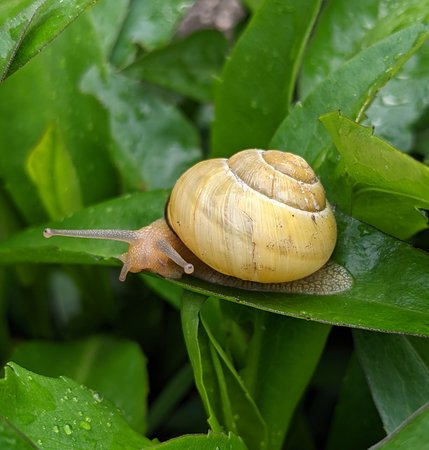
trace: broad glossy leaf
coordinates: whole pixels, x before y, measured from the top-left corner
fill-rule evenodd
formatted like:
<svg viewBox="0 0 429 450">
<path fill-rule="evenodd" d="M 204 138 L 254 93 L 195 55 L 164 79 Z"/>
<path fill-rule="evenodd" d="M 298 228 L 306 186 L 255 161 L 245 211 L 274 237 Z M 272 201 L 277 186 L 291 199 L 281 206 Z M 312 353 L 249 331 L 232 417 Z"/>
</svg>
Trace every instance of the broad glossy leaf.
<svg viewBox="0 0 429 450">
<path fill-rule="evenodd" d="M 340 66 L 365 48 L 411 24 L 427 20 L 429 16 L 429 0 L 396 0 L 389 2 L 381 0 L 367 0 L 351 3 L 346 0 L 333 0 L 328 3 L 321 16 L 305 57 L 299 86 L 302 98 L 306 96 L 324 79 Z M 400 150 L 410 150 L 413 142 L 412 128 L 427 104 L 429 94 L 426 88 L 429 82 L 429 75 L 427 70 L 429 47 L 423 46 L 377 94 L 367 113 L 370 123 L 376 127 L 376 134 L 387 139 Z"/>
<path fill-rule="evenodd" d="M 284 4 L 275 0 L 267 0 L 259 8 L 235 47 L 224 69 L 215 96 L 215 119 L 212 130 L 212 154 L 216 156 L 225 156 L 246 148 L 266 148 L 275 130 L 288 112 L 303 51 L 310 31 L 320 7 L 320 0 L 294 0 Z"/>
<path fill-rule="evenodd" d="M 48 127 L 54 126 L 60 135 L 65 147 L 69 153 L 77 174 L 84 204 L 94 203 L 112 195 L 116 189 L 116 175 L 111 164 L 108 151 L 111 141 L 107 128 L 108 124 L 106 115 L 102 108 L 91 98 L 79 91 L 79 80 L 90 65 L 101 64 L 102 56 L 95 33 L 86 15 L 82 15 L 57 39 L 27 65 L 0 85 L 0 133 L 2 137 L 0 145 L 0 175 L 7 190 L 21 214 L 30 223 L 39 223 L 47 219 L 37 193 L 26 171 L 26 160 L 29 153 L 41 140 Z M 63 184 L 65 189 L 69 188 L 66 178 L 57 181 Z"/>
<path fill-rule="evenodd" d="M 0 414 L 8 419 L 9 423 L 32 443 L 33 447 L 41 447 L 54 450 L 61 448 L 93 448 L 101 443 L 105 448 L 116 449 L 138 449 L 150 445 L 150 441 L 132 430 L 115 407 L 96 392 L 88 389 L 67 378 L 48 378 L 26 370 L 13 363 L 9 363 L 5 369 L 5 378 L 0 381 Z"/>
<path fill-rule="evenodd" d="M 82 203 L 80 187 L 75 167 L 65 146 L 58 129 L 53 125 L 47 129 L 41 140 L 28 156 L 27 163 L 27 169 L 30 176 L 38 191 L 41 200 L 51 219 L 59 219 L 70 214 L 82 208 Z"/>
<path fill-rule="evenodd" d="M 335 199 L 341 208 L 357 218 L 373 225 L 387 233 L 403 239 L 408 238 L 428 226 L 427 218 L 418 210 L 429 209 L 429 168 L 423 164 L 394 148 L 386 142 L 373 135 L 373 129 L 362 126 L 338 113 L 334 112 L 321 117 L 321 121 L 328 131 L 341 157 L 338 169 L 341 179 L 346 180 L 349 188 Z"/>
<path fill-rule="evenodd" d="M 347 445 L 347 450 L 358 450 L 365 449 L 385 436 L 381 421 L 373 402 L 364 373 L 355 354 L 353 354 L 348 366 L 341 388 L 339 400 L 336 406 L 328 439 L 327 450 L 343 450 L 346 441 Z"/>
<path fill-rule="evenodd" d="M 118 67 L 124 67 L 134 62 L 136 56 L 138 52 L 138 46 L 149 52 L 167 45 L 173 36 L 178 26 L 180 21 L 186 13 L 188 9 L 194 2 L 194 0 L 166 0 L 161 3 L 157 0 L 130 0 L 127 17 L 126 15 L 121 33 L 113 51 L 112 60 L 113 64 Z"/>
<path fill-rule="evenodd" d="M 13 73 L 38 53 L 65 28 L 88 7 L 94 4 L 98 0 L 64 0 L 60 2 L 53 0 L 3 0 L 0 6 L 0 82 Z"/>
<path fill-rule="evenodd" d="M 357 55 L 364 49 L 410 25 L 424 21 L 429 18 L 429 0 L 395 0 L 391 1 L 377 0 L 364 0 L 352 3 L 347 0 L 331 0 L 324 9 L 318 22 L 317 27 L 306 52 L 300 84 L 301 98 L 305 97 L 323 80 L 347 61 Z"/>
<path fill-rule="evenodd" d="M 353 58 L 343 64 L 320 83 L 306 98 L 302 104 L 298 103 L 277 130 L 271 142 L 270 147 L 284 149 L 297 153 L 302 156 L 310 163 L 314 163 L 321 151 L 329 145 L 329 137 L 318 120 L 321 115 L 334 110 L 341 110 L 346 116 L 361 119 L 364 111 L 373 99 L 376 93 L 420 46 L 427 37 L 429 27 L 417 23 L 396 33 L 360 52 Z"/>
<path fill-rule="evenodd" d="M 134 5 L 137 9 L 130 18 L 131 22 L 129 27 L 126 28 L 133 41 L 149 51 L 164 46 L 172 37 L 181 18 L 185 15 L 187 10 L 194 2 L 194 0 L 166 0 L 161 3 L 156 0 L 147 0 L 144 2 L 133 0 Z M 133 18 L 138 18 L 138 20 L 133 20 Z"/>
<path fill-rule="evenodd" d="M 417 250 L 362 223 L 343 214 L 337 213 L 337 222 L 339 233 L 334 259 L 349 270 L 355 281 L 351 290 L 336 295 L 326 296 L 292 295 L 252 292 L 218 286 L 189 277 L 174 283 L 208 296 L 215 296 L 275 313 L 338 325 L 429 336 L 429 314 L 427 306 L 427 287 L 429 283 L 429 257 L 425 252 Z M 61 238 L 43 239 L 41 226 L 16 235 L 0 244 L 0 261 L 3 265 L 25 262 L 51 262 L 97 264 L 113 264 L 112 256 L 122 254 L 127 246 L 121 243 L 81 239 Z M 137 194 L 116 199 L 81 211 L 69 218 L 50 225 L 66 228 L 126 228 L 136 229 L 163 215 L 164 206 L 168 193 L 162 191 Z"/>
<path fill-rule="evenodd" d="M 369 384 L 373 398 L 383 422 L 386 431 L 390 433 L 419 408 L 427 402 L 429 397 L 429 368 L 406 337 L 360 331 L 356 331 L 354 335 L 357 353 Z"/>
<path fill-rule="evenodd" d="M 429 446 L 427 435 L 429 424 L 429 403 L 427 403 L 422 407 L 393 432 L 382 441 L 368 450 L 377 450 L 381 449 L 386 450 L 407 450 L 411 449 L 428 450 Z"/>
<path fill-rule="evenodd" d="M 147 54 L 126 69 L 124 73 L 133 77 L 159 85 L 199 101 L 206 102 L 211 101 L 213 97 L 213 85 L 215 77 L 218 77 L 226 54 L 227 44 L 225 37 L 219 32 L 214 30 L 204 30 L 192 34 L 183 40 L 175 42 L 168 46 Z"/>
<path fill-rule="evenodd" d="M 94 336 L 83 340 L 65 343 L 34 340 L 17 346 L 9 358 L 21 366 L 38 374 L 53 377 L 66 376 L 81 384 L 95 390 L 115 404 L 123 413 L 124 417 L 133 428 L 143 432 L 145 428 L 145 407 L 148 390 L 144 356 L 136 344 L 129 341 L 99 336 Z M 127 382 L 123 383 L 124 378 Z"/>
<path fill-rule="evenodd" d="M 120 74 L 104 73 L 96 67 L 92 67 L 85 75 L 81 84 L 83 92 L 94 95 L 109 113 L 111 133 L 114 138 L 113 157 L 126 185 L 134 190 L 144 190 L 150 188 L 171 187 L 178 177 L 182 173 L 200 157 L 199 140 L 196 130 L 190 122 L 173 106 L 166 103 L 153 93 L 138 82 Z"/>
<path fill-rule="evenodd" d="M 199 450 L 248 450 L 242 439 L 232 433 L 228 433 L 228 435 L 220 433 L 209 432 L 208 436 L 202 435 L 187 435 L 172 439 L 162 443 L 153 445 L 150 449 L 159 450 L 188 450 L 192 449 Z"/>
<path fill-rule="evenodd" d="M 391 81 L 381 89 L 366 112 L 368 119 L 363 123 L 369 123 L 375 127 L 375 134 L 386 139 L 399 149 L 407 152 L 413 149 L 415 142 L 415 130 L 416 124 L 425 112 L 429 101 L 429 73 L 427 69 L 429 65 L 429 43 L 427 42 L 417 51 Z"/>
<path fill-rule="evenodd" d="M 106 61 L 110 61 L 121 32 L 126 17 L 129 12 L 129 9 L 131 0 L 102 0 L 89 10 L 87 14 L 96 33 Z"/>
</svg>

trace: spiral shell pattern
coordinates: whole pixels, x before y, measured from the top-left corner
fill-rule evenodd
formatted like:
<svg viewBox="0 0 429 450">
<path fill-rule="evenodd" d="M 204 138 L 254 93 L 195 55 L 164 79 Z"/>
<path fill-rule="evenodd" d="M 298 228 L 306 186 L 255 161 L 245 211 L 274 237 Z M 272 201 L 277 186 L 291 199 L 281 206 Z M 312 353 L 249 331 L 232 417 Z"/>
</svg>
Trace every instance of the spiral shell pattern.
<svg viewBox="0 0 429 450">
<path fill-rule="evenodd" d="M 169 224 L 185 245 L 200 259 L 218 272 L 245 280 L 267 283 L 279 283 L 303 278 L 315 272 L 327 262 L 333 251 L 336 241 L 336 222 L 331 208 L 325 197 L 324 189 L 312 169 L 305 160 L 294 154 L 274 150 L 266 151 L 254 149 L 241 151 L 228 159 L 213 159 L 198 163 L 182 175 L 173 189 L 166 211 Z"/>
</svg>

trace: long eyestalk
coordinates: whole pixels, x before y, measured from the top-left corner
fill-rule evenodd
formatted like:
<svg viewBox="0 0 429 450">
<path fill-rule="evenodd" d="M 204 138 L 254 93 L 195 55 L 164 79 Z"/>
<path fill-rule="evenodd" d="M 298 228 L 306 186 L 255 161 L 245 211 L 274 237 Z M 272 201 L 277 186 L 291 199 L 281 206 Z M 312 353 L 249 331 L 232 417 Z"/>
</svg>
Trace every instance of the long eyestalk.
<svg viewBox="0 0 429 450">
<path fill-rule="evenodd" d="M 120 241 L 130 243 L 139 238 L 140 236 L 138 231 L 128 230 L 102 229 L 76 230 L 60 229 L 56 229 L 46 228 L 43 233 L 44 238 L 49 238 L 55 236 L 76 237 L 80 238 L 103 239 Z"/>
</svg>

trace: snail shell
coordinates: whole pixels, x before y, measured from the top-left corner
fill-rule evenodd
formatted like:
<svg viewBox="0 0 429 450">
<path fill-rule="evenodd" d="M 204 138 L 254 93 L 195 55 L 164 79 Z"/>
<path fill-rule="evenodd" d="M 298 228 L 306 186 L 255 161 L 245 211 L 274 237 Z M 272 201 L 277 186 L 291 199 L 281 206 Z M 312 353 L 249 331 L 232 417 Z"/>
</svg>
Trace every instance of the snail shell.
<svg viewBox="0 0 429 450">
<path fill-rule="evenodd" d="M 180 239 L 196 256 L 218 272 L 241 279 L 266 283 L 276 283 L 300 279 L 314 273 L 328 261 L 335 247 L 337 233 L 335 219 L 332 209 L 326 200 L 324 189 L 311 168 L 304 159 L 294 154 L 277 151 L 247 150 L 238 153 L 229 159 L 217 159 L 200 162 L 183 174 L 174 187 L 167 208 L 168 222 Z"/>
<path fill-rule="evenodd" d="M 173 188 L 166 210 L 166 221 L 161 219 L 139 230 L 44 230 L 45 238 L 57 235 L 119 240 L 130 243 L 128 252 L 119 257 L 124 263 L 120 277 L 123 282 L 128 272 L 152 271 L 168 278 L 179 278 L 184 273 L 215 283 L 252 290 L 279 291 L 318 294 L 331 294 L 351 288 L 352 280 L 347 270 L 333 262 L 327 263 L 335 247 L 337 232 L 335 218 L 331 207 L 326 199 L 323 187 L 308 163 L 299 156 L 274 150 L 268 151 L 253 149 L 240 152 L 227 159 L 213 159 L 197 163 L 181 176 Z"/>
</svg>

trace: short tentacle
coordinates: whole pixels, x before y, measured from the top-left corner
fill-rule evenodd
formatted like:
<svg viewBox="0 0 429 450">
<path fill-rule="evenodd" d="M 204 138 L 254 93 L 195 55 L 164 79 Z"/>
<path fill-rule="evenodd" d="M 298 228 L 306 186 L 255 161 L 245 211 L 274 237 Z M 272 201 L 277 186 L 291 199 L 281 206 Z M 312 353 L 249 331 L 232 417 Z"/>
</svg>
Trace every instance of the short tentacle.
<svg viewBox="0 0 429 450">
<path fill-rule="evenodd" d="M 124 282 L 128 273 L 130 270 L 130 266 L 129 262 L 125 259 L 120 258 L 123 261 L 123 265 L 119 276 L 119 280 L 122 282 Z"/>
<path fill-rule="evenodd" d="M 192 274 L 194 271 L 194 265 L 184 260 L 183 258 L 166 239 L 158 242 L 158 248 L 169 258 L 175 263 L 179 266 L 183 268 L 185 274 Z"/>
</svg>

